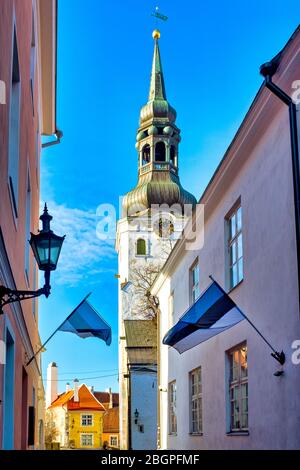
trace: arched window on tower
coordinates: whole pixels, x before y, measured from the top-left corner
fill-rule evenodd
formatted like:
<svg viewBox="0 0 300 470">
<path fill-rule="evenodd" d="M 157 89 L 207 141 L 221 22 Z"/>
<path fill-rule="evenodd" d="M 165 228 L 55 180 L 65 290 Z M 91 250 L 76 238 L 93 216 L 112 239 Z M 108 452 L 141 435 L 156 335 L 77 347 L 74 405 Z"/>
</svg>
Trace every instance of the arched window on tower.
<svg viewBox="0 0 300 470">
<path fill-rule="evenodd" d="M 142 165 L 147 165 L 145 164 L 150 163 L 150 146 L 151 145 L 147 144 L 142 148 Z"/>
<path fill-rule="evenodd" d="M 146 254 L 146 240 L 141 238 L 137 240 L 136 245 L 136 255 L 145 256 Z"/>
<path fill-rule="evenodd" d="M 173 166 L 177 165 L 176 164 L 176 150 L 174 145 L 171 145 L 170 150 L 170 161 Z"/>
<path fill-rule="evenodd" d="M 166 150 L 164 142 L 161 142 L 161 141 L 157 143 L 155 147 L 155 161 L 160 162 L 165 162 L 166 160 Z"/>
</svg>

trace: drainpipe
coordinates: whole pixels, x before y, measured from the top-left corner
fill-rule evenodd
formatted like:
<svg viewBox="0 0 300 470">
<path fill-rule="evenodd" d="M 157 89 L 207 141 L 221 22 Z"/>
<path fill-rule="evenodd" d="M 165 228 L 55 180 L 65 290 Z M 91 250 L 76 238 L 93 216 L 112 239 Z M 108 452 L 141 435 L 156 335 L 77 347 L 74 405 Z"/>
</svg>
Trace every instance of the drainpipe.
<svg viewBox="0 0 300 470">
<path fill-rule="evenodd" d="M 63 132 L 57 129 L 53 135 L 54 135 L 55 139 L 56 140 L 45 143 L 42 144 L 42 148 L 44 148 L 58 144 L 61 142 L 61 138 L 63 137 Z"/>
<path fill-rule="evenodd" d="M 286 94 L 283 90 L 273 83 L 272 78 L 279 66 L 279 61 L 277 57 L 273 61 L 263 64 L 260 68 L 260 73 L 266 78 L 264 83 L 267 88 L 285 104 L 288 106 L 289 110 L 290 131 L 292 163 L 293 183 L 294 202 L 295 212 L 296 247 L 297 254 L 298 286 L 298 301 L 300 305 L 300 179 L 299 156 L 297 122 L 296 106 L 290 96 Z"/>
</svg>

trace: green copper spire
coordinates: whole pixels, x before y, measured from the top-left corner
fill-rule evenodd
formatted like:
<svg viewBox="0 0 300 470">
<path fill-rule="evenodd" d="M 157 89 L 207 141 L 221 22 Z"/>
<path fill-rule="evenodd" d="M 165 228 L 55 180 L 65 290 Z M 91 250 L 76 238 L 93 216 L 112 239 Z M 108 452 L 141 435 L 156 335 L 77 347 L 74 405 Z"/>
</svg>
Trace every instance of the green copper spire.
<svg viewBox="0 0 300 470">
<path fill-rule="evenodd" d="M 158 38 L 155 38 L 154 54 L 153 58 L 151 78 L 150 87 L 149 97 L 149 101 L 158 100 L 167 100 L 166 95 L 164 80 L 161 61 L 159 47 L 158 42 Z"/>
<path fill-rule="evenodd" d="M 155 42 L 151 76 L 150 91 L 148 102 L 140 110 L 140 124 L 137 131 L 136 144 L 138 155 L 138 183 L 123 199 L 123 216 L 134 216 L 149 209 L 154 205 L 166 204 L 171 207 L 175 204 L 182 209 L 188 204 L 193 206 L 197 203 L 195 197 L 181 186 L 178 173 L 178 156 L 180 139 L 180 130 L 176 125 L 176 110 L 167 102 L 158 41 L 161 33 L 156 29 L 152 35 Z"/>
<path fill-rule="evenodd" d="M 150 84 L 150 89 L 148 101 L 141 109 L 140 116 L 140 125 L 142 126 L 151 122 L 155 123 L 157 120 L 161 121 L 161 124 L 165 123 L 165 126 L 176 121 L 176 110 L 168 103 L 166 95 L 163 73 L 158 41 L 160 37 L 160 32 L 154 29 L 153 36 L 155 42 Z"/>
</svg>

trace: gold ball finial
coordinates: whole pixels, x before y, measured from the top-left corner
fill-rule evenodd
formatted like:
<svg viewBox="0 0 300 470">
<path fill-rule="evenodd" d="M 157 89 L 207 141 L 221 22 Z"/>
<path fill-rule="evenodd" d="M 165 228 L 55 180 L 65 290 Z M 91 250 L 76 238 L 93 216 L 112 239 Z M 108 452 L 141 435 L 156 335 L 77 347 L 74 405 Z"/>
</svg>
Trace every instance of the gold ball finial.
<svg viewBox="0 0 300 470">
<path fill-rule="evenodd" d="M 152 34 L 153 39 L 157 39 L 156 40 L 160 38 L 161 34 L 159 30 L 155 29 Z"/>
</svg>

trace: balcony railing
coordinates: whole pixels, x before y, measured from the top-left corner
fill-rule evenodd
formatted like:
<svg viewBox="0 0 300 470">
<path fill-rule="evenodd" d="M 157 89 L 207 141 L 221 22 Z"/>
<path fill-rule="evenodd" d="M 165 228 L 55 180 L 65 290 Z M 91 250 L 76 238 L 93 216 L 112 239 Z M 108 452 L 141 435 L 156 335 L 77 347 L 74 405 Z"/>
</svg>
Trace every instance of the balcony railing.
<svg viewBox="0 0 300 470">
<path fill-rule="evenodd" d="M 170 162 L 151 162 L 142 166 L 139 171 L 139 174 L 142 175 L 152 171 L 170 171 L 177 174 L 177 170 L 175 166 Z"/>
</svg>

